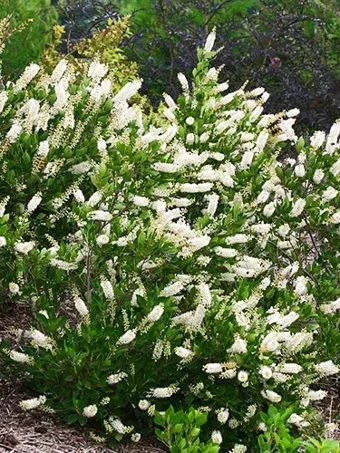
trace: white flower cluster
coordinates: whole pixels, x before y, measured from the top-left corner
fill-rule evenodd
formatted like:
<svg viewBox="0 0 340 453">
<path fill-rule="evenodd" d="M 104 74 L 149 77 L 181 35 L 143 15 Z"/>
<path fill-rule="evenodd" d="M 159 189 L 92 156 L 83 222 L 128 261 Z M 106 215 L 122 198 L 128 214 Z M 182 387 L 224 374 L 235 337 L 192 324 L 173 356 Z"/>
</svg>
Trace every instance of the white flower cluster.
<svg viewBox="0 0 340 453">
<path fill-rule="evenodd" d="M 98 409 L 96 405 L 90 405 L 85 407 L 84 406 L 83 413 L 84 417 L 91 418 L 95 417 L 98 411 Z"/>
<path fill-rule="evenodd" d="M 38 396 L 40 397 L 30 399 L 28 400 L 24 400 L 19 403 L 21 408 L 24 410 L 32 410 L 44 405 L 46 402 L 46 397 L 44 396 Z"/>
</svg>

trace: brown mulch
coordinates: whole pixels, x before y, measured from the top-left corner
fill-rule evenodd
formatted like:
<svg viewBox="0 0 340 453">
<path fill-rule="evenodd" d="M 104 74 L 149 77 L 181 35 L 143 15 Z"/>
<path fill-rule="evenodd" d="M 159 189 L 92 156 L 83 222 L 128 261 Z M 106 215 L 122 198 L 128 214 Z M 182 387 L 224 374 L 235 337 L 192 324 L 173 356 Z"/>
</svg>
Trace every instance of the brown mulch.
<svg viewBox="0 0 340 453">
<path fill-rule="evenodd" d="M 317 410 L 321 415 L 323 420 L 327 424 L 326 437 L 336 440 L 340 440 L 340 422 L 339 424 L 340 416 L 340 381 L 339 383 L 340 375 L 335 377 L 331 377 L 329 380 L 318 385 L 317 388 L 327 391 L 327 395 L 325 399 L 316 403 L 314 405 Z"/>
<path fill-rule="evenodd" d="M 89 435 L 90 429 L 86 427 L 69 426 L 62 422 L 58 417 L 36 411 L 25 412 L 19 406 L 19 401 L 35 396 L 30 394 L 24 389 L 19 381 L 0 380 L 0 453 L 112 453 L 163 453 L 166 451 L 158 446 L 154 440 L 150 440 L 142 441 L 138 443 L 121 446 L 115 450 L 108 448 L 104 445 L 93 441 Z"/>
<path fill-rule="evenodd" d="M 15 343 L 19 340 L 18 332 L 17 334 L 18 329 L 29 330 L 31 325 L 31 320 L 29 307 L 25 304 L 19 303 L 11 303 L 5 306 L 5 311 L 0 311 L 0 339 L 5 339 Z"/>
<path fill-rule="evenodd" d="M 0 453 L 11 452 L 16 453 L 51 452 L 49 453 L 68 452 L 113 452 L 113 450 L 106 449 L 98 446 L 89 438 L 88 433 L 82 432 L 77 429 L 63 425 L 57 418 L 35 411 L 29 412 L 24 412 L 19 406 L 19 402 L 23 399 L 27 399 L 33 396 L 28 394 L 21 388 L 19 382 L 0 381 L 1 386 L 0 391 Z"/>
</svg>

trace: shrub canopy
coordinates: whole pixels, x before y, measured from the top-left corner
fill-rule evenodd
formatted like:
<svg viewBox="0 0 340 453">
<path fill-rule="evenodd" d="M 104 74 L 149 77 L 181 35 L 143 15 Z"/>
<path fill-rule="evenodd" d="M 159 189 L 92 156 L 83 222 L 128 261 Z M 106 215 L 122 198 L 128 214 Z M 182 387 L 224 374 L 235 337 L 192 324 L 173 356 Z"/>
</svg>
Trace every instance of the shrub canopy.
<svg viewBox="0 0 340 453">
<path fill-rule="evenodd" d="M 1 166 L 0 280 L 3 290 L 14 301 L 26 302 L 32 309 L 32 329 L 20 333 L 16 345 L 2 342 L 3 369 L 23 371 L 31 387 L 41 394 L 40 398 L 23 402 L 21 407 L 54 410 L 70 423 L 97 420 L 106 439 L 117 440 L 151 426 L 154 410 L 165 410 L 171 403 L 182 410 L 192 406 L 208 414 L 207 437 L 213 429 L 221 431 L 225 449 L 241 442 L 255 452 L 260 410 L 272 402 L 280 407 L 293 406 L 300 417 L 299 428 L 309 425 L 309 404 L 326 396 L 314 386 L 324 377 L 340 371 L 334 361 L 339 349 L 339 227 L 340 123 L 335 123 L 327 134 L 318 130 L 309 141 L 297 136 L 293 128 L 299 110 L 295 109 L 274 114 L 262 113 L 269 94 L 262 88 L 247 90 L 245 86 L 228 93 L 228 83 L 218 81 L 219 71 L 210 65 L 216 56 L 214 31 L 198 51 L 198 63 L 189 82 L 183 74 L 177 75 L 183 91 L 176 101 L 164 94 L 164 103 L 156 114 L 145 114 L 136 97 L 142 81 L 132 80 L 117 91 L 107 66 L 96 61 L 89 64 L 87 73 L 78 73 L 62 59 L 50 76 L 34 64 L 0 94 Z"/>
</svg>

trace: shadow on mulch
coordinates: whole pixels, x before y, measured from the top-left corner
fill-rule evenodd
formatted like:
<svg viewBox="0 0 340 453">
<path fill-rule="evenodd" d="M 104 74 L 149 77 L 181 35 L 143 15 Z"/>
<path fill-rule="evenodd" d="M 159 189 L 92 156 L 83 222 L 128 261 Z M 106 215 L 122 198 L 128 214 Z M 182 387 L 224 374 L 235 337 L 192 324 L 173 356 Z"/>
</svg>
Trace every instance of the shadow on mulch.
<svg viewBox="0 0 340 453">
<path fill-rule="evenodd" d="M 27 304 L 19 303 L 13 303 L 11 302 L 6 305 L 5 304 L 5 308 L 1 307 L 0 316 L 0 339 L 9 340 L 15 344 L 19 341 L 20 335 L 17 334 L 18 330 L 30 329 L 31 323 L 31 319 L 30 310 Z"/>
<path fill-rule="evenodd" d="M 314 405 L 315 409 L 321 414 L 324 421 L 326 425 L 326 437 L 335 440 L 340 440 L 340 376 L 334 376 L 325 381 L 317 385 L 316 390 L 321 389 L 327 391 L 327 395 L 325 399 L 317 402 Z"/>
</svg>

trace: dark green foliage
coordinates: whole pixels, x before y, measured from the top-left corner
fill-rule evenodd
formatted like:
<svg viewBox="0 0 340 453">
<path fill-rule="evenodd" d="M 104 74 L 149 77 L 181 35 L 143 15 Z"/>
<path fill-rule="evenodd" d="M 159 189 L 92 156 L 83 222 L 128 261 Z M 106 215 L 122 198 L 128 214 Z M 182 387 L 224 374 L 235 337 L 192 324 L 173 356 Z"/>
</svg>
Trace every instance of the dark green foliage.
<svg viewBox="0 0 340 453">
<path fill-rule="evenodd" d="M 106 26 L 109 19 L 114 20 L 118 18 L 118 11 L 116 1 L 110 0 L 60 0 L 56 1 L 60 17 L 60 22 L 65 29 L 65 33 L 62 47 L 62 51 L 68 52 L 72 46 L 82 39 L 90 38 L 97 32 Z"/>
<path fill-rule="evenodd" d="M 104 26 L 107 18 L 131 13 L 131 23 L 134 36 L 125 42 L 125 52 L 139 64 L 141 76 L 144 80 L 144 90 L 151 96 L 153 103 L 157 104 L 159 95 L 166 91 L 175 97 L 180 90 L 176 75 L 180 71 L 188 76 L 195 61 L 197 47 L 203 44 L 208 33 L 215 25 L 218 33 L 218 43 L 223 49 L 218 58 L 218 63 L 223 65 L 222 77 L 230 80 L 231 87 L 236 89 L 248 79 L 251 87 L 263 86 L 272 93 L 268 105 L 268 111 L 276 111 L 286 108 L 298 107 L 301 111 L 300 126 L 327 129 L 339 117 L 340 89 L 339 60 L 340 20 L 336 12 L 336 0 L 229 0 L 225 1 L 211 0 L 80 0 L 60 0 L 62 20 L 67 30 L 64 46 L 81 38 L 91 36 L 95 30 Z"/>
<path fill-rule="evenodd" d="M 330 0 L 326 6 L 323 2 L 286 0 L 282 1 L 257 0 L 218 2 L 214 0 L 207 0 L 203 2 L 196 0 L 159 0 L 150 2 L 146 1 L 138 8 L 133 16 L 134 36 L 128 44 L 129 55 L 139 63 L 141 74 L 145 81 L 145 86 L 153 93 L 155 98 L 165 90 L 174 95 L 178 92 L 177 71 L 187 74 L 195 59 L 195 48 L 202 43 L 213 26 L 217 26 L 218 36 L 218 45 L 224 47 L 218 58 L 218 63 L 225 66 L 222 71 L 223 77 L 229 79 L 232 89 L 249 80 L 252 87 L 263 86 L 272 93 L 267 107 L 272 111 L 287 108 L 298 107 L 301 111 L 301 122 L 303 126 L 319 128 L 328 128 L 339 115 L 339 97 L 340 77 L 338 69 L 339 55 L 339 20 L 334 14 L 335 4 Z"/>
</svg>

